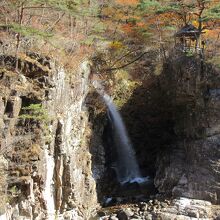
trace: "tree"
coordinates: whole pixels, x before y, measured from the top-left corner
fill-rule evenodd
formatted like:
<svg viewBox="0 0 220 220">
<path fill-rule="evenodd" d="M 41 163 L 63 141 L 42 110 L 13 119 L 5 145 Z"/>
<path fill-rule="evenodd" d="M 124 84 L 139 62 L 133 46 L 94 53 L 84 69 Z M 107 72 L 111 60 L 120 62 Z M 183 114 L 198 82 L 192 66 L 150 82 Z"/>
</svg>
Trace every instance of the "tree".
<svg viewBox="0 0 220 220">
<path fill-rule="evenodd" d="M 85 49 L 82 49 L 90 46 L 89 40 L 93 41 L 96 36 L 97 38 L 102 30 L 101 24 L 98 24 L 98 6 L 97 1 L 81 0 L 67 0 L 63 1 L 55 0 L 29 0 L 31 1 L 23 0 L 6 0 L 2 2 L 0 10 L 1 14 L 0 19 L 0 29 L 2 30 L 0 33 L 4 38 L 3 46 L 6 45 L 10 45 L 9 49 L 3 51 L 10 54 L 14 53 L 17 59 L 16 68 L 18 71 L 18 59 L 19 53 L 24 53 L 27 49 L 44 53 L 48 50 L 47 55 L 51 56 L 55 56 L 59 58 L 56 54 L 62 54 L 65 56 L 72 56 L 76 52 L 73 45 L 80 45 L 77 49 L 80 54 Z M 5 42 L 10 40 L 12 42 Z"/>
<path fill-rule="evenodd" d="M 95 50 L 93 47 L 97 41 L 110 40 L 109 46 L 113 58 L 110 67 L 119 59 L 122 61 L 121 56 L 132 61 L 141 53 L 131 53 L 138 44 L 140 47 L 147 46 L 156 49 L 160 52 L 162 58 L 165 56 L 165 52 L 170 46 L 173 41 L 172 37 L 177 29 L 187 24 L 192 23 L 198 28 L 201 33 L 208 29 L 214 30 L 219 25 L 218 21 L 220 17 L 219 13 L 220 3 L 209 0 L 116 0 L 66 0 L 62 1 L 56 0 L 17 0 L 3 0 L 0 9 L 1 14 L 0 17 L 1 27 L 5 27 L 13 32 L 10 37 L 16 40 L 16 44 L 15 53 L 17 57 L 24 47 L 29 49 L 38 50 L 49 48 L 48 51 L 51 57 L 51 51 L 59 51 L 59 54 L 73 54 L 75 51 L 74 41 L 81 45 L 78 49 L 83 52 L 84 48 Z M 57 52 L 52 54 L 56 56 Z"/>
<path fill-rule="evenodd" d="M 138 7 L 139 11 L 142 13 L 142 17 L 147 21 L 147 20 L 154 23 L 154 26 L 159 23 L 160 23 L 163 29 L 167 26 L 172 26 L 176 29 L 185 25 L 192 23 L 196 25 L 200 33 L 201 34 L 205 29 L 209 28 L 210 24 L 214 24 L 219 19 L 220 15 L 219 3 L 215 1 L 207 0 L 179 0 L 171 1 L 163 0 L 159 2 L 155 0 L 140 0 Z"/>
</svg>

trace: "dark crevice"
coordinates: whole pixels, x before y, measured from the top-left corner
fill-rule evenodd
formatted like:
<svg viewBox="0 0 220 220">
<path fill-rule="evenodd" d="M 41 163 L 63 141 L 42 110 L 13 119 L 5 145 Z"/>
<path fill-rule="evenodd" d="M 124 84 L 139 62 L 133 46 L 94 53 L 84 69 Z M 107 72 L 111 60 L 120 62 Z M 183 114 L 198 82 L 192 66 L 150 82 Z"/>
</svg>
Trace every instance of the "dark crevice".
<svg viewBox="0 0 220 220">
<path fill-rule="evenodd" d="M 13 102 L 9 100 L 7 100 L 7 101 L 4 114 L 6 114 L 9 118 L 13 116 Z"/>
<path fill-rule="evenodd" d="M 134 146 L 136 152 L 136 156 L 138 160 L 143 176 L 149 176 L 154 177 L 156 171 L 156 167 L 155 165 L 158 154 L 162 151 L 169 150 L 169 145 L 175 140 L 175 135 L 173 129 L 174 123 L 172 119 L 171 103 L 167 97 L 162 91 L 156 80 L 149 86 L 144 85 L 139 87 L 134 91 L 132 96 L 124 106 L 122 107 L 121 112 L 123 116 L 132 142 Z"/>
<path fill-rule="evenodd" d="M 136 155 L 143 177 L 150 176 L 151 180 L 146 184 L 142 186 L 136 183 L 132 184 L 126 184 L 122 186 L 118 183 L 114 166 L 117 159 L 117 155 L 112 136 L 112 127 L 106 113 L 95 117 L 94 110 L 90 104 L 90 121 L 93 125 L 93 133 L 91 149 L 93 167 L 95 167 L 98 160 L 97 147 L 97 137 L 104 148 L 105 156 L 103 163 L 104 163 L 105 169 L 104 175 L 97 182 L 97 191 L 99 202 L 105 206 L 105 202 L 107 198 L 113 198 L 112 202 L 107 205 L 112 205 L 116 203 L 133 202 L 140 200 L 148 199 L 157 192 L 156 188 L 154 186 L 154 177 L 156 173 L 156 164 L 158 154 L 171 151 L 170 150 L 169 146 L 176 138 L 173 127 L 171 104 L 167 98 L 167 95 L 162 92 L 160 85 L 156 79 L 151 85 L 144 85 L 139 87 L 134 90 L 133 94 L 124 106 L 120 110 L 134 148 Z M 98 134 L 101 130 L 103 132 Z"/>
</svg>

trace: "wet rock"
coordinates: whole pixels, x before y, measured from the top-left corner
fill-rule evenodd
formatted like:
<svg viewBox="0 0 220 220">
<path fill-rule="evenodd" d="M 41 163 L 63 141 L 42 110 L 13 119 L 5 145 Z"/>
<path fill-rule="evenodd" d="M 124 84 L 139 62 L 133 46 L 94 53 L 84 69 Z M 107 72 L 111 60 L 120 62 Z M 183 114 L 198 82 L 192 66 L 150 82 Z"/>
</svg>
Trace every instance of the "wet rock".
<svg viewBox="0 0 220 220">
<path fill-rule="evenodd" d="M 150 214 L 148 214 L 144 216 L 144 220 L 152 220 L 152 215 Z"/>
<path fill-rule="evenodd" d="M 148 204 L 152 206 L 153 204 L 153 200 L 149 200 Z"/>
<path fill-rule="evenodd" d="M 133 215 L 131 219 L 132 219 L 135 220 L 133 219 L 139 220 L 140 219 L 140 215 L 135 215 L 137 214 Z"/>
<path fill-rule="evenodd" d="M 119 210 L 121 211 L 117 212 L 117 216 L 119 220 L 128 220 L 129 218 L 130 217 L 134 215 L 134 213 L 129 209 L 125 209 L 123 210 Z"/>
<path fill-rule="evenodd" d="M 114 215 L 112 216 L 110 216 L 109 220 L 120 220 Z"/>
<path fill-rule="evenodd" d="M 218 216 L 214 219 L 216 220 L 220 220 L 220 216 Z"/>
<path fill-rule="evenodd" d="M 134 212 L 130 209 L 126 209 L 123 211 L 127 214 L 126 215 L 130 217 L 134 215 Z"/>
<path fill-rule="evenodd" d="M 198 209 L 194 208 L 187 208 L 186 211 L 188 216 L 191 217 L 199 218 L 199 214 Z"/>
<path fill-rule="evenodd" d="M 164 202 L 161 202 L 160 204 L 162 208 L 167 208 L 168 206 L 168 204 Z"/>
<path fill-rule="evenodd" d="M 98 211 L 97 214 L 100 218 L 101 217 L 106 216 L 106 213 L 103 211 Z"/>
<path fill-rule="evenodd" d="M 141 211 L 145 211 L 149 208 L 148 207 L 147 203 L 141 203 L 140 205 L 140 209 Z"/>
<path fill-rule="evenodd" d="M 140 208 L 138 207 L 135 209 L 131 211 L 134 211 L 139 212 L 140 210 Z"/>
</svg>

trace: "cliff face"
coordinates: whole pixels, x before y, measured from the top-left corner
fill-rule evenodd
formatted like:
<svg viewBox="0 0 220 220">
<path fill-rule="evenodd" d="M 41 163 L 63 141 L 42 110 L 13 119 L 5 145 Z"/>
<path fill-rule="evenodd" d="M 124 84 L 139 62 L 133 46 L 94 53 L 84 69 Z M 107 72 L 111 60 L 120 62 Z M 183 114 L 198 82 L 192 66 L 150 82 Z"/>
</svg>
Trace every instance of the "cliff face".
<svg viewBox="0 0 220 220">
<path fill-rule="evenodd" d="M 218 204 L 220 200 L 219 182 L 220 178 L 219 173 L 220 166 L 219 162 L 220 152 L 219 146 L 220 140 L 219 121 L 220 117 L 219 112 L 219 90 L 220 86 L 219 71 L 208 64 L 204 64 L 202 60 L 184 56 L 173 56 L 171 60 L 166 64 L 162 77 L 160 81 L 162 89 L 166 93 L 170 103 L 172 116 L 175 139 L 169 148 L 160 153 L 157 158 L 155 184 L 159 191 L 165 193 L 170 193 L 174 196 L 184 196 L 190 198 L 194 198 L 208 200 Z"/>
<path fill-rule="evenodd" d="M 72 73 L 68 73 L 49 59 L 31 55 L 19 59 L 19 74 L 14 69 L 15 57 L 1 57 L 0 82 L 0 138 L 1 142 L 0 173 L 0 210 L 2 219 L 18 219 L 22 218 L 27 219 L 88 219 L 98 206 L 98 201 L 105 204 L 106 197 L 122 195 L 126 201 L 130 188 L 124 195 L 113 174 L 111 159 L 115 157 L 111 147 L 111 132 L 108 128 L 109 124 L 106 119 L 106 110 L 97 93 L 89 89 L 90 66 L 87 61 L 83 62 L 79 68 Z M 152 177 L 155 185 L 160 194 L 155 196 L 168 195 L 206 200 L 218 204 L 220 195 L 219 186 L 219 150 L 220 136 L 219 127 L 220 83 L 219 72 L 208 64 L 204 64 L 203 60 L 175 53 L 164 65 L 163 71 L 158 77 L 152 74 L 141 84 L 133 89 L 129 97 L 121 108 L 121 112 L 124 118 L 135 149 L 137 158 L 143 175 Z M 155 194 L 155 187 L 149 187 L 143 193 L 148 190 L 147 195 Z M 131 189 L 132 193 L 137 193 L 138 189 Z M 171 212 L 165 208 L 164 213 Z"/>
<path fill-rule="evenodd" d="M 132 94 L 120 110 L 124 118 L 133 144 L 136 151 L 136 155 L 143 175 L 145 176 L 150 175 L 153 179 L 157 192 L 150 185 L 146 186 L 150 192 L 142 191 L 142 195 L 146 196 L 139 203 L 136 199 L 134 206 L 128 204 L 115 207 L 115 210 L 103 209 L 100 216 L 104 214 L 106 219 L 111 219 L 115 217 L 119 219 L 124 219 L 120 216 L 127 216 L 126 219 L 132 218 L 161 219 L 176 219 L 180 220 L 197 219 L 219 219 L 220 214 L 219 204 L 220 200 L 219 181 L 220 181 L 219 168 L 220 148 L 219 150 L 220 136 L 219 123 L 220 115 L 219 111 L 220 91 L 220 73 L 218 69 L 207 63 L 200 57 L 194 56 L 189 57 L 184 53 L 179 53 L 175 52 L 169 56 L 163 66 L 163 70 L 160 75 L 156 76 L 150 73 L 148 78 L 133 90 Z M 123 195 L 123 189 L 113 191 L 115 186 L 111 186 L 113 179 L 112 177 L 110 182 L 106 182 L 111 189 L 109 193 L 106 189 L 102 190 L 116 201 L 109 201 L 114 204 L 130 201 L 134 198 L 129 195 L 132 191 L 132 187 Z M 111 141 L 106 152 L 106 161 L 114 157 L 111 153 Z M 104 137 L 106 143 L 111 134 L 106 127 Z M 136 188 L 133 196 L 139 194 Z M 150 197 L 155 199 L 149 200 L 149 194 L 153 195 Z M 149 202 L 144 203 L 144 199 Z"/>
<path fill-rule="evenodd" d="M 1 196 L 9 203 L 6 208 L 3 203 L 1 208 L 2 218 L 8 219 L 12 217 L 19 220 L 22 215 L 26 219 L 55 219 L 56 215 L 59 219 L 87 219 L 93 211 L 97 205 L 95 181 L 92 176 L 91 167 L 91 156 L 89 152 L 90 128 L 88 122 L 88 115 L 84 105 L 84 101 L 87 95 L 88 89 L 88 76 L 90 72 L 88 61 L 83 62 L 78 70 L 70 74 L 65 73 L 65 70 L 57 66 L 51 61 L 45 58 L 39 58 L 31 56 L 19 60 L 20 74 L 16 73 L 13 69 L 14 57 L 2 57 L 1 62 L 2 66 L 0 74 L 0 129 L 1 151 L 5 159 L 1 161 L 1 166 L 7 167 L 1 178 L 3 182 L 7 180 L 8 185 L 2 184 Z M 7 194 L 3 191 L 7 188 Z"/>
</svg>

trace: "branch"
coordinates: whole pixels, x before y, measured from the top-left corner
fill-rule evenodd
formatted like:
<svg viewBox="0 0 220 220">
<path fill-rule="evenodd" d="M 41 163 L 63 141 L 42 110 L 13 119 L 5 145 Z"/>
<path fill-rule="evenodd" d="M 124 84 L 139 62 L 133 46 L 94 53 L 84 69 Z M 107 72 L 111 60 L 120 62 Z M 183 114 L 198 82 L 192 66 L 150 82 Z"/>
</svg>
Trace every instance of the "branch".
<svg viewBox="0 0 220 220">
<path fill-rule="evenodd" d="M 107 72 L 116 70 L 124 68 L 137 61 L 142 58 L 145 54 L 149 53 L 150 52 L 145 52 L 143 53 L 135 59 L 128 63 L 121 66 L 112 68 L 104 69 L 104 71 L 108 71 Z"/>
<path fill-rule="evenodd" d="M 28 6 L 24 7 L 24 9 L 52 9 L 55 7 L 47 6 Z"/>
<path fill-rule="evenodd" d="M 63 12 L 62 15 L 60 15 L 58 19 L 49 27 L 45 30 L 46 32 L 51 31 L 52 31 L 56 24 L 58 24 L 61 19 L 62 19 L 65 14 L 65 12 Z"/>
<path fill-rule="evenodd" d="M 123 59 L 128 56 L 132 53 L 136 52 L 140 49 L 137 49 L 133 51 L 130 51 L 116 60 L 110 67 L 111 68 L 113 68 L 115 65 L 117 63 Z"/>
<path fill-rule="evenodd" d="M 197 12 L 193 13 L 195 15 L 199 17 L 200 16 L 199 13 L 195 13 Z"/>
</svg>

